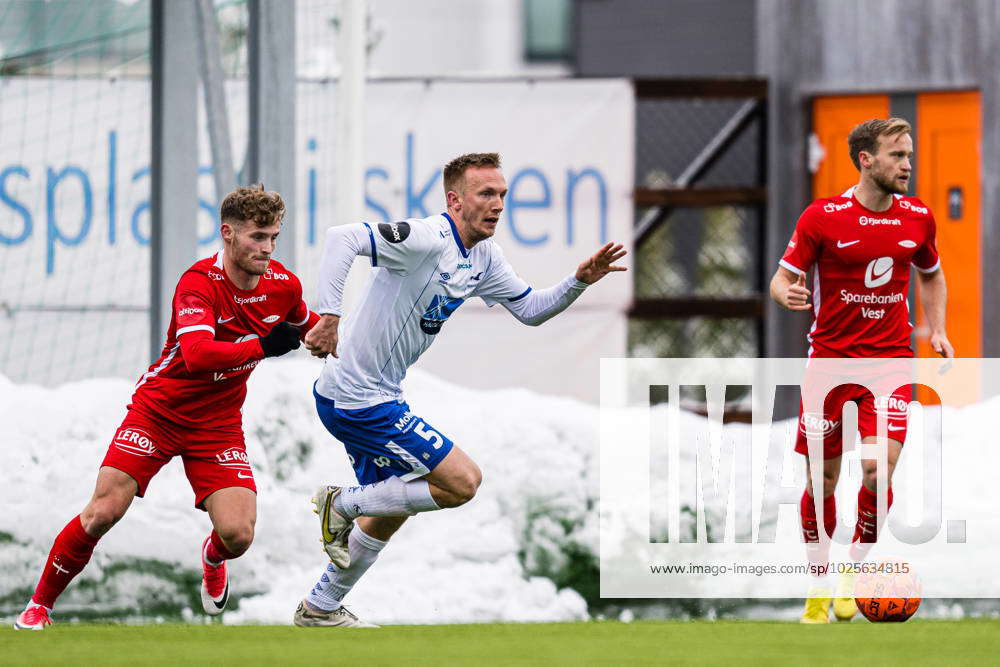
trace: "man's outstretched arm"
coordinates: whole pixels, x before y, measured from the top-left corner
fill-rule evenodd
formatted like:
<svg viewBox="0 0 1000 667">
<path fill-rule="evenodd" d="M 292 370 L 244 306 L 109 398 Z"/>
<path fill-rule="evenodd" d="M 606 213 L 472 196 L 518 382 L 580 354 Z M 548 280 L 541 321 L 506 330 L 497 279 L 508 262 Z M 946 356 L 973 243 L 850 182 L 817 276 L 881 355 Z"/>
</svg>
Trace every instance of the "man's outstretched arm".
<svg viewBox="0 0 1000 667">
<path fill-rule="evenodd" d="M 362 254 L 369 254 L 370 232 L 363 224 L 353 224 L 332 227 L 328 229 L 320 266 L 317 311 L 321 319 L 307 332 L 304 340 L 306 347 L 314 357 L 325 357 L 330 354 L 337 356 L 338 333 L 339 323 L 342 312 L 343 294 L 349 272 L 355 258 Z"/>
<path fill-rule="evenodd" d="M 612 272 L 626 271 L 627 267 L 613 264 L 627 254 L 622 245 L 609 243 L 581 264 L 574 275 L 568 277 L 556 285 L 542 290 L 532 290 L 523 297 L 512 301 L 502 301 L 504 307 L 521 322 L 530 326 L 538 326 L 563 311 L 581 295 L 585 288 Z"/>
</svg>

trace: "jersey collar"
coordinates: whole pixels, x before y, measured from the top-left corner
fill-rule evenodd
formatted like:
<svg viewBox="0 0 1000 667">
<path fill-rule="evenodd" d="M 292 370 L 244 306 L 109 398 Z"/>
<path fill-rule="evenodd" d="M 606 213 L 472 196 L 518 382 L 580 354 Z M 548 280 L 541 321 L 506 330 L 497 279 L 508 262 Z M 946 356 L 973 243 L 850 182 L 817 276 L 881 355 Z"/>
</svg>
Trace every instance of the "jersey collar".
<svg viewBox="0 0 1000 667">
<path fill-rule="evenodd" d="M 449 222 L 455 242 L 463 257 L 467 259 L 469 251 L 465 247 L 460 237 L 456 226 L 454 222 L 447 212 L 441 213 Z"/>
</svg>

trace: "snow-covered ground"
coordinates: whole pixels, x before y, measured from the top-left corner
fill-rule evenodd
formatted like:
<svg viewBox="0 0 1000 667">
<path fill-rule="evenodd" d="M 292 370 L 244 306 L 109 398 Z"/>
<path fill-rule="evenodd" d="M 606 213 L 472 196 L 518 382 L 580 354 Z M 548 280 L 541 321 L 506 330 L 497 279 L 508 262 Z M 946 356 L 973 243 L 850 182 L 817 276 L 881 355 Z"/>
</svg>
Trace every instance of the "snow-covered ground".
<svg viewBox="0 0 1000 667">
<path fill-rule="evenodd" d="M 403 528 L 347 600 L 352 609 L 375 623 L 416 623 L 573 620 L 589 618 L 587 604 L 576 591 L 552 583 L 579 564 L 580 554 L 597 555 L 599 411 L 596 406 L 521 390 L 471 391 L 414 369 L 404 385 L 412 409 L 436 428 L 444 431 L 482 466 L 485 481 L 476 499 L 466 507 L 415 516 Z M 311 390 L 320 363 L 303 357 L 263 363 L 253 375 L 243 417 L 248 446 L 260 494 L 256 541 L 247 555 L 230 564 L 238 606 L 224 615 L 225 622 L 284 623 L 327 564 L 309 499 L 318 484 L 354 481 L 343 447 L 325 431 L 315 414 Z M 88 501 L 100 461 L 123 414 L 134 384 L 122 379 L 94 379 L 52 389 L 11 383 L 0 375 L 0 418 L 5 426 L 0 456 L 0 614 L 12 614 L 24 604 L 55 535 Z M 177 459 L 152 480 L 146 498 L 136 500 L 126 517 L 101 541 L 90 565 L 58 602 L 59 618 L 99 614 L 117 617 L 175 615 L 196 619 L 200 543 L 210 529 L 207 515 L 193 508 L 193 495 Z M 988 423 L 1000 402 L 993 401 L 963 409 L 954 419 L 958 441 L 992 460 Z M 795 618 L 796 610 L 779 600 L 733 600 L 722 603 L 720 613 L 755 618 Z M 927 599 L 922 615 L 952 615 L 997 609 L 981 601 L 964 605 Z M 989 491 L 969 478 L 962 496 L 962 511 L 980 503 Z M 636 614 L 659 613 L 655 601 L 635 604 Z M 715 616 L 707 600 L 700 613 Z M 748 431 L 746 426 L 733 425 L 733 433 Z"/>
<path fill-rule="evenodd" d="M 572 589 L 557 590 L 551 579 L 527 573 L 535 562 L 558 568 L 565 547 L 577 541 L 596 554 L 596 512 L 588 509 L 597 493 L 597 408 L 571 400 L 542 396 L 524 390 L 474 391 L 451 385 L 415 369 L 405 387 L 412 409 L 445 432 L 480 464 L 485 482 L 476 500 L 465 507 L 412 517 L 349 597 L 348 604 L 366 619 L 387 623 L 574 620 L 588 617 L 586 602 Z M 256 540 L 249 553 L 231 565 L 234 593 L 243 594 L 237 609 L 224 615 L 226 622 L 289 622 L 296 606 L 328 562 L 319 542 L 319 525 L 308 501 L 317 485 L 355 480 L 342 446 L 325 431 L 315 414 L 311 388 L 320 366 L 308 358 L 265 362 L 253 374 L 243 418 L 247 444 L 259 490 Z M 53 389 L 13 384 L 0 376 L 0 403 L 5 434 L 0 453 L 0 508 L 0 604 L 6 614 L 23 605 L 57 532 L 89 499 L 99 464 L 123 414 L 134 383 L 118 379 L 87 380 Z M 193 508 L 193 495 L 176 458 L 152 481 L 144 499 L 137 499 L 124 519 L 101 541 L 89 566 L 60 599 L 57 611 L 65 617 L 83 609 L 133 614 L 154 599 L 165 612 L 190 605 L 182 586 L 196 581 L 200 543 L 211 528 L 206 514 Z"/>
</svg>

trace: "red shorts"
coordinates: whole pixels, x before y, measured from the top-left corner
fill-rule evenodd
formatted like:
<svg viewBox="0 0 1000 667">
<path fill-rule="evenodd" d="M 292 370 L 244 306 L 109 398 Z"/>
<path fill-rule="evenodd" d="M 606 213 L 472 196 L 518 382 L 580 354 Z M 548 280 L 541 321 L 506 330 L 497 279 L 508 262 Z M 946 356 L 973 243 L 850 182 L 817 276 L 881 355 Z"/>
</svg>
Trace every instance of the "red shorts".
<svg viewBox="0 0 1000 667">
<path fill-rule="evenodd" d="M 195 506 L 202 510 L 204 500 L 215 491 L 230 487 L 244 487 L 256 493 L 256 487 L 245 447 L 242 429 L 238 427 L 203 429 L 183 427 L 161 420 L 154 420 L 135 410 L 129 410 L 113 439 L 101 465 L 115 468 L 133 477 L 138 485 L 138 496 L 142 497 L 152 477 L 175 456 L 182 456 L 186 475 L 195 493 Z"/>
<path fill-rule="evenodd" d="M 887 437 L 901 443 L 905 441 L 907 430 L 907 410 L 912 397 L 912 385 L 905 384 L 895 389 L 889 398 L 878 401 L 866 387 L 854 384 L 844 384 L 831 389 L 824 402 L 823 413 L 805 412 L 801 399 L 798 429 L 795 451 L 808 456 L 808 435 L 823 436 L 823 459 L 834 459 L 843 454 L 843 406 L 851 400 L 857 404 L 857 426 L 862 438 L 877 436 L 877 415 L 885 412 L 887 419 Z M 851 433 L 847 450 L 853 449 L 854 437 Z"/>
</svg>

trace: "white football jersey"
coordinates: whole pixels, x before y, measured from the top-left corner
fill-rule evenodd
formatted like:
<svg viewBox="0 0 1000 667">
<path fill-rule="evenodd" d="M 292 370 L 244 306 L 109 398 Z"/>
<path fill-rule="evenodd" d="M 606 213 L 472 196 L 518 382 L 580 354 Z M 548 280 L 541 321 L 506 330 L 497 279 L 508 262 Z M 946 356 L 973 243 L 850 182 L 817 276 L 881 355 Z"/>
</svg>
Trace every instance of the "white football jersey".
<svg viewBox="0 0 1000 667">
<path fill-rule="evenodd" d="M 446 212 L 425 218 L 391 223 L 364 223 L 368 238 L 361 252 L 372 259 L 373 275 L 357 307 L 342 323 L 338 348 L 339 360 L 329 356 L 316 386 L 317 391 L 345 409 L 358 409 L 401 398 L 400 385 L 408 369 L 433 342 L 450 316 L 466 299 L 479 296 L 491 307 L 503 300 L 515 301 L 524 298 L 532 289 L 516 275 L 497 244 L 490 240 L 480 241 L 470 251 L 464 247 L 454 223 Z M 320 285 L 321 291 L 331 286 Z"/>
</svg>

